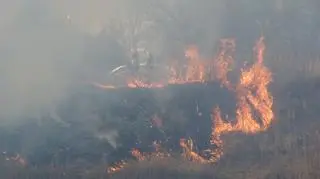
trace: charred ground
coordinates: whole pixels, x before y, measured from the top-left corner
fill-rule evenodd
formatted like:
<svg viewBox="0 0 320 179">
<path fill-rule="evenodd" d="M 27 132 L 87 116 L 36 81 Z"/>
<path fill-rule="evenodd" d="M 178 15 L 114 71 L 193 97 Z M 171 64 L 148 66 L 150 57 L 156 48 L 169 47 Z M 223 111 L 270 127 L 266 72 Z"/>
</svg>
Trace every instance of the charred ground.
<svg viewBox="0 0 320 179">
<path fill-rule="evenodd" d="M 153 42 L 162 41 L 151 45 L 156 53 L 158 59 L 165 59 L 172 56 L 180 58 L 183 54 L 182 49 L 189 45 L 196 45 L 205 50 L 208 57 L 215 50 L 211 45 L 216 43 L 215 37 L 235 37 L 237 42 L 236 61 L 238 65 L 251 58 L 253 42 L 262 34 L 266 37 L 267 51 L 265 64 L 270 67 L 274 81 L 270 87 L 274 102 L 275 121 L 266 132 L 254 134 L 244 134 L 240 132 L 234 132 L 222 136 L 224 143 L 224 154 L 218 163 L 213 166 L 197 164 L 179 158 L 181 150 L 178 139 L 191 137 L 200 151 L 209 145 L 210 121 L 212 106 L 219 104 L 223 114 L 235 115 L 235 95 L 216 84 L 192 84 L 174 85 L 159 89 L 116 89 L 104 90 L 88 87 L 78 87 L 54 110 L 58 115 L 44 115 L 40 118 L 24 118 L 20 126 L 5 126 L 0 128 L 0 149 L 2 153 L 0 157 L 0 178 L 110 178 L 258 178 L 269 179 L 319 178 L 320 158 L 318 108 L 319 95 L 318 91 L 319 51 L 319 3 L 313 0 L 305 1 L 230 1 L 226 0 L 224 6 L 214 6 L 213 2 L 180 1 L 180 3 L 146 8 L 160 10 L 165 16 L 144 11 L 140 14 L 146 14 L 157 23 L 156 30 L 152 29 L 151 35 L 142 40 Z M 77 34 L 69 42 L 84 38 L 86 42 L 84 51 L 85 61 L 80 65 L 73 64 L 71 69 L 84 66 L 93 79 L 106 75 L 109 70 L 128 61 L 126 54 L 128 41 L 138 37 L 125 37 L 123 29 L 110 25 L 97 36 L 85 35 L 74 27 L 67 26 L 63 21 L 59 24 L 45 29 L 51 30 L 43 35 L 48 37 L 58 29 L 64 29 L 66 33 L 61 39 L 72 34 Z M 152 144 L 155 139 L 163 141 L 161 145 L 171 150 L 175 158 L 162 161 L 155 160 L 138 162 L 130 153 L 132 146 L 146 152 L 154 150 Z M 49 19 L 39 14 L 35 24 L 31 24 L 28 31 L 23 28 L 25 23 L 18 22 L 16 26 L 6 29 L 14 36 L 25 41 L 22 35 L 16 35 L 12 28 L 20 29 L 30 37 L 30 30 L 41 29 L 42 25 L 48 25 Z M 122 159 L 128 160 L 128 166 L 121 172 L 111 176 L 106 174 L 107 166 Z M 1 54 L 10 59 L 20 52 L 12 51 L 5 45 L 1 45 Z M 223 16 L 222 23 L 214 23 L 211 17 Z M 18 19 L 29 20 L 28 13 L 21 13 Z M 63 64 L 70 56 L 59 53 L 54 57 L 62 55 Z M 120 20 L 119 27 L 131 28 Z M 36 93 L 42 90 L 31 86 L 30 90 Z M 223 9 L 224 13 L 216 15 L 219 9 Z M 72 70 L 67 68 L 66 74 L 70 75 Z M 25 60 L 30 53 L 21 56 Z M 42 48 L 39 49 L 33 54 L 39 54 Z M 40 41 L 41 48 L 47 46 Z M 18 98 L 18 103 L 26 101 Z M 32 37 L 31 44 L 36 46 Z M 142 6 L 149 4 L 143 1 Z M 50 45 L 48 52 L 53 51 Z M 60 83 L 49 83 L 54 86 Z M 36 31 L 36 36 L 42 35 Z M 131 10 L 139 7 L 132 6 Z M 134 17 L 129 13 L 128 17 Z"/>
<path fill-rule="evenodd" d="M 175 160 L 143 162 L 139 164 L 135 162 L 122 172 L 113 176 L 115 178 L 131 177 L 136 178 L 152 177 L 181 178 L 215 177 L 220 178 L 273 178 L 277 177 L 294 178 L 299 176 L 314 177 L 319 176 L 315 169 L 318 165 L 318 143 L 317 111 L 315 103 L 318 95 L 316 83 L 319 79 L 308 79 L 303 81 L 291 83 L 280 93 L 274 94 L 277 98 L 276 102 L 277 112 L 277 121 L 270 130 L 264 133 L 249 136 L 237 133 L 226 135 L 225 154 L 219 163 L 214 168 L 198 164 Z M 146 151 L 151 150 L 148 142 L 139 144 L 131 141 L 137 141 L 139 135 L 143 135 L 145 140 L 150 142 L 158 137 L 162 140 L 163 134 L 154 128 L 150 129 L 149 117 L 163 105 L 153 106 L 147 105 L 148 109 L 153 109 L 154 111 L 131 120 L 126 119 L 128 125 L 121 125 L 120 129 L 130 134 L 120 134 L 117 140 L 125 145 L 120 146 L 122 152 L 113 153 L 114 149 L 108 142 L 98 139 L 86 128 L 79 123 L 68 121 L 71 128 L 64 124 L 54 122 L 50 120 L 43 120 L 40 125 L 37 121 L 22 126 L 18 129 L 2 129 L 1 149 L 9 151 L 6 155 L 16 156 L 14 154 L 27 152 L 26 158 L 31 165 L 26 168 L 10 162 L 2 161 L 3 176 L 9 178 L 16 177 L 24 178 L 28 177 L 37 178 L 101 178 L 108 177 L 105 171 L 107 162 L 116 161 L 124 157 L 130 158 L 129 148 L 139 146 Z M 80 96 L 86 103 L 90 99 L 96 102 L 106 104 L 93 107 L 102 117 L 110 108 L 102 97 L 111 100 L 117 94 L 126 99 L 125 94 L 130 94 L 132 103 L 140 95 L 146 99 L 153 100 L 152 104 L 159 104 L 159 101 L 151 97 L 156 93 L 163 92 L 169 89 L 146 90 L 142 89 L 121 89 L 107 92 L 89 88 L 91 95 L 84 95 L 83 91 Z M 191 126 L 189 131 L 182 127 L 181 136 L 189 135 L 195 138 L 202 135 L 207 137 L 209 131 L 203 130 L 199 132 L 193 129 L 198 124 L 190 117 Z M 221 99 L 233 99 L 219 86 L 194 85 L 196 89 L 209 90 L 216 89 Z M 70 110 L 68 119 L 80 117 L 87 118 L 78 113 L 84 112 L 82 108 L 73 106 L 74 110 Z M 173 132 L 179 131 L 170 120 L 168 127 L 164 121 L 165 130 L 170 132 L 170 127 Z M 125 113 L 115 113 L 114 118 L 127 114 L 137 115 L 137 111 L 130 110 Z M 191 105 L 186 112 L 196 115 L 195 105 Z M 183 100 L 193 100 L 200 95 L 192 94 Z M 119 105 L 126 109 L 130 108 L 118 100 Z M 304 85 L 303 91 L 292 88 Z M 171 90 L 184 88 L 187 86 L 175 86 Z M 102 123 L 109 122 L 107 117 L 101 118 Z M 179 151 L 179 147 L 173 142 L 174 146 L 169 146 Z M 77 96 L 77 101 L 71 100 L 72 104 L 81 102 Z M 210 121 L 209 117 L 205 119 L 198 116 L 197 119 Z M 205 107 L 198 107 L 206 114 Z M 203 142 L 196 140 L 200 144 L 205 144 L 206 138 Z M 113 124 L 112 119 L 110 124 L 119 127 L 118 124 Z M 29 146 L 34 142 L 38 145 Z M 211 109 L 206 109 L 208 115 Z M 137 131 L 133 124 L 139 127 Z M 94 98 L 95 94 L 101 97 Z M 169 110 L 171 106 L 165 105 Z M 137 124 L 139 118 L 141 123 Z M 303 116 L 310 116 L 302 119 Z M 87 88 L 85 93 L 89 93 Z M 98 110 L 98 106 L 103 109 Z M 121 124 L 126 123 L 121 120 Z M 309 92 L 305 93 L 306 88 Z M 104 130 L 103 126 L 100 130 Z"/>
</svg>

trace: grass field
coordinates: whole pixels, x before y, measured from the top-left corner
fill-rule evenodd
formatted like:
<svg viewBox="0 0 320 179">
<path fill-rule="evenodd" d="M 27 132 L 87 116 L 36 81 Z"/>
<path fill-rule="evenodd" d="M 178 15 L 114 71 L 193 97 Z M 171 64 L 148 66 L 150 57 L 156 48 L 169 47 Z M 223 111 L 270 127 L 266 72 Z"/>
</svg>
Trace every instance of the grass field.
<svg viewBox="0 0 320 179">
<path fill-rule="evenodd" d="M 236 133 L 224 135 L 225 147 L 225 151 L 224 155 L 219 162 L 211 166 L 197 164 L 178 159 L 154 160 L 143 162 L 130 162 L 129 166 L 120 172 L 110 176 L 105 173 L 106 166 L 99 164 L 95 166 L 83 167 L 85 165 L 61 167 L 22 167 L 2 161 L 0 169 L 0 178 L 17 179 L 43 179 L 50 178 L 55 179 L 98 178 L 108 178 L 123 179 L 121 178 L 140 179 L 149 178 L 156 179 L 171 178 L 180 179 L 206 178 L 229 179 L 237 178 L 238 179 L 307 179 L 320 178 L 319 165 L 320 167 L 320 124 L 318 117 L 317 103 L 319 95 L 317 89 L 313 87 L 314 82 L 310 83 L 304 82 L 304 89 L 315 90 L 311 93 L 305 93 L 302 91 L 293 92 L 298 95 L 303 95 L 303 100 L 295 104 L 294 99 L 283 97 L 277 99 L 275 107 L 277 115 L 277 119 L 269 130 L 263 133 L 252 135 L 247 135 Z M 294 86 L 298 86 L 302 83 L 295 83 Z M 280 99 L 284 101 L 279 102 Z"/>
</svg>

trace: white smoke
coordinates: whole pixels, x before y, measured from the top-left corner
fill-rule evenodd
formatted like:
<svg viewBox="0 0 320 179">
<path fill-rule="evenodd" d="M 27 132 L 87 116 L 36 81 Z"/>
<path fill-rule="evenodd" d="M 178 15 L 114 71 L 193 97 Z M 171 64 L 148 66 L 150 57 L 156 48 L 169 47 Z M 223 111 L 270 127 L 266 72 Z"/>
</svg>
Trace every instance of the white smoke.
<svg viewBox="0 0 320 179">
<path fill-rule="evenodd" d="M 125 22 L 130 18 L 134 18 L 136 14 L 142 14 L 142 18 L 148 19 L 151 16 L 156 16 L 165 21 L 170 21 L 170 16 L 164 12 L 162 8 L 177 14 L 174 16 L 182 16 L 189 13 L 188 7 L 192 6 L 193 10 L 192 14 L 200 13 L 201 7 L 191 1 L 185 2 L 177 2 L 145 0 L 134 1 L 126 0 L 111 0 L 107 1 L 103 0 L 45 0 L 0 0 L 0 116 L 0 120 L 10 119 L 22 116 L 26 118 L 40 115 L 45 111 L 52 111 L 57 103 L 64 99 L 79 81 L 77 81 L 84 71 L 95 72 L 92 69 L 88 70 L 84 62 L 94 63 L 94 59 L 85 59 L 84 54 L 84 47 L 86 43 L 86 38 L 96 36 L 102 32 L 106 28 L 110 27 L 124 30 L 116 35 L 115 39 L 128 38 L 132 37 L 120 33 L 127 33 L 127 29 L 135 29 L 134 24 L 125 24 L 111 25 L 115 22 Z M 153 26 L 154 33 L 141 37 L 145 45 L 155 54 L 161 54 L 166 50 L 166 46 L 164 31 L 170 31 L 165 24 L 162 23 L 163 29 L 158 29 Z M 215 14 L 208 14 L 207 18 L 205 12 L 201 12 L 200 19 L 208 18 Z M 218 24 L 213 20 L 206 25 L 202 27 L 210 26 L 214 26 Z M 207 35 L 214 37 L 217 33 L 211 33 L 212 31 L 208 29 Z M 212 2 L 212 7 L 218 11 L 221 6 L 216 6 Z M 188 21 L 189 16 L 193 18 L 195 17 L 189 14 L 188 18 L 182 20 Z M 204 42 L 205 46 L 212 40 L 207 41 L 209 42 Z M 188 27 L 198 27 L 191 24 Z M 172 8 L 179 8 L 177 12 Z M 157 14 L 147 14 L 149 13 L 159 13 Z M 182 15 L 179 14 L 181 9 Z"/>
</svg>

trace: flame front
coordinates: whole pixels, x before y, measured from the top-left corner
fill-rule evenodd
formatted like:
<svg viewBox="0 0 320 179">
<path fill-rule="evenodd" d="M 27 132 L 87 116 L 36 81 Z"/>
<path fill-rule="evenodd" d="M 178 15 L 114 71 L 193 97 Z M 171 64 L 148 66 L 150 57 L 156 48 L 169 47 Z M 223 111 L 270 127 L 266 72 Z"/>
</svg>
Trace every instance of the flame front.
<svg viewBox="0 0 320 179">
<path fill-rule="evenodd" d="M 274 118 L 274 115 L 272 109 L 273 99 L 267 88 L 270 82 L 272 81 L 271 72 L 264 66 L 263 61 L 265 46 L 263 37 L 261 37 L 257 43 L 254 50 L 256 54 L 256 62 L 250 68 L 246 69 L 242 69 L 239 82 L 238 83 L 235 90 L 237 94 L 236 124 L 231 124 L 230 122 L 226 122 L 222 119 L 220 110 L 218 107 L 214 109 L 213 114 L 214 114 L 212 119 L 213 123 L 211 140 L 211 144 L 214 144 L 218 147 L 212 151 L 212 157 L 209 161 L 215 162 L 222 156 L 223 152 L 223 142 L 220 138 L 222 134 L 232 132 L 243 132 L 247 134 L 253 134 L 259 132 L 265 131 L 270 125 Z M 253 113 L 254 109 L 258 112 L 259 116 L 254 116 Z"/>
<path fill-rule="evenodd" d="M 149 161 L 155 159 L 162 159 L 170 157 L 171 155 L 163 148 L 162 147 L 160 143 L 156 141 L 153 142 L 154 152 L 146 153 L 147 152 L 142 152 L 138 149 L 134 148 L 131 150 L 131 155 L 138 161 L 144 161 L 148 160 Z M 127 164 L 127 162 L 123 160 L 121 161 L 116 163 L 112 165 L 107 168 L 107 172 L 108 174 L 112 174 L 121 171 Z"/>
<path fill-rule="evenodd" d="M 165 67 L 168 69 L 168 79 L 165 79 L 165 83 L 157 82 L 147 82 L 141 79 L 137 76 L 128 76 L 126 79 L 126 85 L 123 87 L 134 88 L 161 88 L 171 84 L 175 84 L 198 83 L 202 83 L 212 81 L 210 78 L 210 72 L 215 70 L 210 69 L 210 61 L 203 60 L 200 56 L 197 47 L 191 45 L 184 53 L 186 59 L 184 64 L 174 62 L 168 66 Z M 106 85 L 95 82 L 93 85 L 99 88 L 104 89 L 113 89 L 119 87 L 115 85 Z M 222 51 L 220 56 L 224 58 L 225 51 Z M 216 66 L 216 69 L 221 69 L 225 67 Z M 223 49 L 225 48 L 220 48 Z"/>
<path fill-rule="evenodd" d="M 192 139 L 187 139 L 189 140 L 184 139 L 180 139 L 180 146 L 182 147 L 183 151 L 182 156 L 186 159 L 190 161 L 199 162 L 197 163 L 202 163 L 206 162 L 206 159 L 201 156 L 196 152 L 195 152 L 193 147 L 193 143 Z"/>
<path fill-rule="evenodd" d="M 122 161 L 118 162 L 107 168 L 107 173 L 111 174 L 121 171 L 127 164 L 125 161 L 121 160 Z"/>
<path fill-rule="evenodd" d="M 242 69 L 238 84 L 233 88 L 227 77 L 228 71 L 228 67 L 232 61 L 232 57 L 226 55 L 227 49 L 221 51 L 215 63 L 215 70 L 216 68 L 215 78 L 219 80 L 221 84 L 225 86 L 229 89 L 236 92 L 237 99 L 236 118 L 235 123 L 222 119 L 221 112 L 219 107 L 213 108 L 212 127 L 212 132 L 210 138 L 210 143 L 213 148 L 206 150 L 209 154 L 208 160 L 204 160 L 201 156 L 194 152 L 192 148 L 188 146 L 185 142 L 180 142 L 181 147 L 185 150 L 183 156 L 192 160 L 195 158 L 202 163 L 214 163 L 218 161 L 223 154 L 223 142 L 220 135 L 232 132 L 242 132 L 248 134 L 252 134 L 264 131 L 270 126 L 274 118 L 274 115 L 272 109 L 273 99 L 267 88 L 269 84 L 272 80 L 271 73 L 263 64 L 265 48 L 264 39 L 265 38 L 261 37 L 254 48 L 256 55 L 256 61 L 250 68 Z M 232 41 L 222 41 L 223 43 L 225 48 L 230 46 L 225 46 L 227 44 L 231 44 L 231 47 L 234 47 Z M 260 115 L 254 116 L 253 114 L 255 110 Z"/>
<path fill-rule="evenodd" d="M 229 90 L 235 92 L 237 100 L 236 113 L 236 118 L 233 122 L 223 119 L 221 112 L 219 107 L 214 107 L 211 120 L 212 122 L 210 140 L 211 147 L 201 153 L 207 153 L 206 157 L 199 154 L 194 150 L 194 144 L 192 139 L 180 139 L 180 145 L 183 151 L 182 156 L 188 160 L 201 163 L 214 163 L 218 161 L 223 154 L 223 142 L 220 136 L 232 132 L 242 132 L 246 134 L 253 134 L 267 130 L 274 119 L 274 115 L 272 110 L 273 102 L 273 98 L 268 90 L 268 86 L 272 80 L 272 75 L 268 68 L 263 64 L 264 60 L 265 45 L 263 36 L 258 41 L 254 49 L 256 59 L 252 66 L 241 69 L 240 79 L 236 85 L 232 85 L 228 79 L 228 73 L 233 63 L 233 54 L 235 46 L 234 40 L 230 39 L 225 39 L 221 40 L 221 48 L 217 57 L 209 66 L 205 61 L 200 59 L 197 48 L 193 47 L 189 48 L 185 54 L 189 61 L 186 70 L 185 76 L 181 75 L 182 74 L 176 67 L 172 66 L 170 68 L 172 74 L 168 84 L 178 84 L 192 82 L 203 82 L 215 80 L 218 81 Z M 171 155 L 160 155 L 158 148 L 154 154 L 144 154 L 136 149 L 132 149 L 132 155 L 139 161 L 144 160 L 152 156 L 161 157 Z M 163 87 L 163 85 L 149 85 L 135 82 L 139 85 L 130 85 L 127 87 L 155 87 Z"/>
<path fill-rule="evenodd" d="M 189 61 L 188 62 L 185 81 L 188 82 L 204 82 L 205 80 L 205 62 L 201 60 L 198 50 L 196 47 L 192 46 L 185 52 L 185 55 Z"/>
<path fill-rule="evenodd" d="M 213 65 L 212 70 L 213 70 L 211 74 L 211 79 L 219 81 L 221 84 L 229 89 L 232 89 L 231 83 L 229 82 L 228 77 L 228 72 L 231 71 L 231 65 L 234 63 L 233 56 L 235 48 L 235 43 L 234 39 L 222 39 L 220 42 L 221 46 L 220 47 L 219 53 L 215 60 L 213 61 Z"/>
</svg>

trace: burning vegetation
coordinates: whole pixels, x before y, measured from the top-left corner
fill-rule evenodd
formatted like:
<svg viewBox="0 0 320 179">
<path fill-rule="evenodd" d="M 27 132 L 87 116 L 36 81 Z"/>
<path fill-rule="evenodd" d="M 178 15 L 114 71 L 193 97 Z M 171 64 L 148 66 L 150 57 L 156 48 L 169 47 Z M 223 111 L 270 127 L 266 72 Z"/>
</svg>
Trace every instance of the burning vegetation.
<svg viewBox="0 0 320 179">
<path fill-rule="evenodd" d="M 99 106 L 97 118 L 111 118 L 116 120 L 105 122 L 117 131 L 116 137 L 109 134 L 99 133 L 99 139 L 106 138 L 109 143 L 117 143 L 108 147 L 108 161 L 103 164 L 108 166 L 105 172 L 112 174 L 119 172 L 123 169 L 132 165 L 132 162 L 164 161 L 174 159 L 182 159 L 191 163 L 204 164 L 216 164 L 224 155 L 224 141 L 222 136 L 231 133 L 255 134 L 267 130 L 274 119 L 273 106 L 273 99 L 268 89 L 269 84 L 272 80 L 272 75 L 270 71 L 264 64 L 264 54 L 265 50 L 264 37 L 260 37 L 254 48 L 254 62 L 250 65 L 242 67 L 236 81 L 230 80 L 235 70 L 235 51 L 236 45 L 234 39 L 220 39 L 220 46 L 217 55 L 211 60 L 202 58 L 196 46 L 189 46 L 184 53 L 185 59 L 182 64 L 176 61 L 163 68 L 165 74 L 156 81 L 149 79 L 148 73 L 131 73 L 123 78 L 125 85 L 107 84 L 94 83 L 95 88 L 94 93 L 98 92 L 99 100 L 91 99 L 93 95 L 82 95 L 82 99 L 76 97 L 72 104 L 81 104 L 85 101 L 89 103 L 93 101 L 95 106 Z M 63 144 L 57 153 L 52 154 L 53 167 L 66 159 L 67 154 L 76 159 L 79 156 L 71 156 L 71 152 L 80 153 L 84 151 L 75 151 L 71 144 Z M 23 167 L 27 167 L 43 161 L 42 159 L 32 160 L 25 159 L 18 154 L 17 157 L 6 157 L 11 162 Z M 77 110 L 74 117 L 68 112 L 61 112 L 61 118 L 78 118 L 93 109 L 87 109 L 88 105 L 85 109 L 75 106 L 75 109 L 65 109 L 70 111 Z M 174 92 L 172 99 L 160 105 L 154 94 L 165 90 Z M 168 114 L 173 111 L 179 112 L 180 108 L 184 108 L 186 116 Z M 115 140 L 118 135 L 124 139 L 122 143 Z M 102 156 L 98 154 L 93 154 L 92 161 Z M 83 116 L 84 120 L 95 118 L 91 116 Z M 90 150 L 96 150 L 90 145 L 100 145 L 89 143 Z M 161 65 L 153 65 L 151 71 Z"/>
<path fill-rule="evenodd" d="M 221 0 L 200 2 L 191 0 L 177 1 L 139 1 L 103 1 L 99 0 L 62 3 L 51 0 L 45 3 L 35 0 L 30 3 L 12 3 L 8 11 L 16 13 L 15 18 L 2 14 L 7 20 L 0 25 L 3 35 L 0 55 L 2 60 L 0 100 L 3 102 L 0 119 L 0 178 L 108 178 L 112 179 L 133 178 L 174 178 L 178 179 L 209 178 L 305 179 L 320 178 L 320 141 L 319 102 L 320 98 L 319 57 L 319 5 L 313 1 L 239 1 Z M 257 40 L 259 33 L 264 35 Z M 17 6 L 14 12 L 11 6 Z"/>
<path fill-rule="evenodd" d="M 236 94 L 236 110 L 235 119 L 231 119 L 223 117 L 219 106 L 213 106 L 212 111 L 211 124 L 210 147 L 202 152 L 197 151 L 196 143 L 191 139 L 180 138 L 180 146 L 182 149 L 182 157 L 187 160 L 204 164 L 215 163 L 223 156 L 223 142 L 221 135 L 233 132 L 241 132 L 247 134 L 253 134 L 267 130 L 274 118 L 272 109 L 273 103 L 273 99 L 268 89 L 268 85 L 272 80 L 271 73 L 267 67 L 263 65 L 264 59 L 264 54 L 265 50 L 264 37 L 261 37 L 257 42 L 254 49 L 255 57 L 255 61 L 251 66 L 247 66 L 242 69 L 238 82 L 234 85 L 228 79 L 228 73 L 231 69 L 234 61 L 233 55 L 235 48 L 235 42 L 231 39 L 225 39 L 221 40 L 221 46 L 217 57 L 211 61 L 202 60 L 196 47 L 192 46 L 186 50 L 185 55 L 189 61 L 183 69 L 176 66 L 170 66 L 170 75 L 167 84 L 153 83 L 148 83 L 135 79 L 129 82 L 127 87 L 132 88 L 161 88 L 167 85 L 179 84 L 200 83 L 204 85 L 217 80 L 223 87 Z M 138 161 L 151 160 L 155 158 L 162 158 L 172 156 L 167 152 L 159 152 L 160 145 L 157 144 L 153 153 L 144 153 L 135 148 L 131 152 L 132 156 Z M 108 168 L 108 173 L 113 173 L 119 171 L 126 165 L 123 160 L 121 164 L 117 164 Z M 157 118 L 157 124 L 162 122 Z"/>
<path fill-rule="evenodd" d="M 126 87 L 131 88 L 162 88 L 167 85 L 181 84 L 196 83 L 209 83 L 213 81 L 220 81 L 222 85 L 231 88 L 230 83 L 228 80 L 228 73 L 231 69 L 233 64 L 233 56 L 235 48 L 235 43 L 234 39 L 222 39 L 220 42 L 220 47 L 219 52 L 217 56 L 214 60 L 210 60 L 202 59 L 196 46 L 191 46 L 186 49 L 184 54 L 186 62 L 182 64 L 177 62 L 173 62 L 169 65 L 164 67 L 164 73 L 169 73 L 165 77 L 165 79 L 159 79 L 163 82 L 150 81 L 150 79 L 146 79 L 150 73 L 146 75 L 142 76 L 138 73 L 132 74 L 125 77 Z M 110 84 L 101 84 L 94 82 L 93 85 L 100 88 L 107 89 L 112 89 L 125 86 L 118 86 Z M 129 68 L 124 66 L 121 66 L 116 68 L 113 72 L 119 71 L 123 68 Z M 116 73 L 112 73 L 112 75 L 117 75 Z"/>
</svg>

